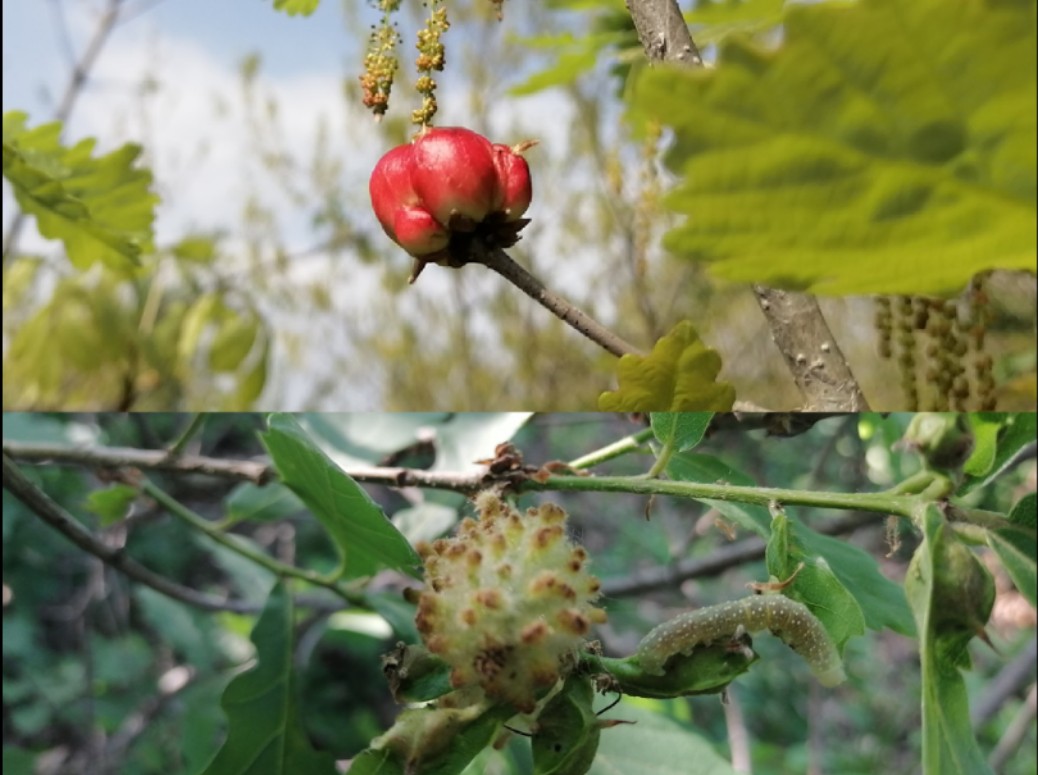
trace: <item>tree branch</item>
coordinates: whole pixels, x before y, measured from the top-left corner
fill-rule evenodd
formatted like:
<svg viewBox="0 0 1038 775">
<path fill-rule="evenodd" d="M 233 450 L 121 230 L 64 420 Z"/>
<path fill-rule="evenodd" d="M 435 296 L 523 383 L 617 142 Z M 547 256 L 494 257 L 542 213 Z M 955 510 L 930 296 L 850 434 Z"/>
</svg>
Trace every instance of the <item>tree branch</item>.
<svg viewBox="0 0 1038 775">
<path fill-rule="evenodd" d="M 473 252 L 475 261 L 484 265 L 499 274 L 558 317 L 562 321 L 612 354 L 618 357 L 628 354 L 638 354 L 639 351 L 616 334 L 573 305 L 561 296 L 550 290 L 519 264 L 512 259 L 500 248 L 485 249 L 480 245 L 475 245 Z"/>
<path fill-rule="evenodd" d="M 868 405 L 813 296 L 754 285 L 755 296 L 771 330 L 773 340 L 781 352 L 797 386 L 806 400 L 802 411 L 868 411 Z M 703 61 L 683 19 L 676 0 L 625 0 L 647 58 L 653 62 L 675 62 L 688 67 L 702 67 Z"/>
<path fill-rule="evenodd" d="M 198 608 L 211 611 L 229 611 L 237 613 L 254 613 L 260 610 L 259 606 L 240 601 L 217 598 L 180 585 L 155 573 L 141 565 L 118 549 L 105 544 L 84 527 L 72 516 L 27 478 L 4 452 L 3 458 L 3 486 L 43 521 L 62 534 L 78 547 L 94 556 L 133 579 L 168 597 Z"/>
<path fill-rule="evenodd" d="M 683 582 L 690 579 L 716 576 L 729 569 L 764 557 L 767 542 L 757 536 L 717 547 L 706 557 L 687 558 L 668 566 L 653 566 L 624 577 L 605 580 L 602 585 L 603 594 L 614 597 L 638 595 L 665 589 L 675 589 Z M 866 514 L 854 514 L 844 518 L 824 523 L 815 528 L 817 532 L 829 535 L 839 535 L 851 532 L 869 524 L 876 524 L 875 518 Z"/>
</svg>

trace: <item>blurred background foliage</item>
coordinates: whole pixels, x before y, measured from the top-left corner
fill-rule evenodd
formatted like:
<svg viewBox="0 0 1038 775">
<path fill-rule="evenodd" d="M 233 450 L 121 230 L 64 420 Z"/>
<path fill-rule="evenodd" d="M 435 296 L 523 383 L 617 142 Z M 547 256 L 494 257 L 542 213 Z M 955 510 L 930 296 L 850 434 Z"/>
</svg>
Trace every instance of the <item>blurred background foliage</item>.
<svg viewBox="0 0 1038 775">
<path fill-rule="evenodd" d="M 408 116 L 415 105 L 412 41 L 425 12 L 417 2 L 402 4 L 400 68 L 389 112 L 377 128 L 360 106 L 361 50 L 376 12 L 362 2 L 342 2 L 342 86 L 314 116 L 288 115 L 259 50 L 241 62 L 236 89 L 211 91 L 213 132 L 227 132 L 229 116 L 245 116 L 235 148 L 241 177 L 252 184 L 236 207 L 238 216 L 215 229 L 163 235 L 137 268 L 97 264 L 83 271 L 7 223 L 4 242 L 4 407 L 10 409 L 264 409 L 301 410 L 526 408 L 559 410 L 592 407 L 599 393 L 614 386 L 613 361 L 489 272 L 430 270 L 414 288 L 406 284 L 408 258 L 382 234 L 370 213 L 366 176 L 381 153 L 411 136 Z M 539 137 L 543 143 L 528 155 L 535 182 L 533 221 L 513 255 L 547 283 L 644 350 L 682 319 L 688 319 L 726 363 L 720 378 L 735 384 L 741 400 L 774 409 L 796 406 L 799 398 L 748 286 L 717 281 L 701 263 L 679 260 L 662 248 L 662 235 L 680 222 L 660 201 L 677 180 L 658 163 L 655 137 L 637 137 L 623 117 L 630 67 L 643 58 L 624 4 L 560 0 L 506 11 L 501 23 L 487 0 L 455 0 L 448 4 L 452 26 L 444 37 L 449 65 L 439 84 L 440 124 L 463 124 L 504 143 Z M 144 146 L 143 162 L 157 172 L 158 223 L 192 197 L 190 170 L 211 160 L 210 139 L 170 150 L 158 142 L 167 96 L 178 75 L 145 60 L 136 82 L 125 86 L 125 110 L 101 139 L 106 148 L 129 139 Z M 1001 409 L 1027 408 L 1035 401 L 1035 283 L 1031 274 L 996 273 L 988 285 L 991 317 L 985 351 L 992 356 Z M 823 311 L 874 409 L 905 408 L 896 362 L 879 359 L 870 297 L 823 298 Z M 782 40 L 775 0 L 698 4 L 688 18 L 710 61 L 717 42 L 738 31 L 770 44 Z M 297 143 L 285 126 L 302 121 L 310 127 L 307 143 Z M 309 236 L 301 241 L 290 226 L 309 223 Z M 88 90 L 76 95 L 79 105 L 92 99 Z"/>
<path fill-rule="evenodd" d="M 212 756 L 226 732 L 218 697 L 232 674 L 250 659 L 253 615 L 203 612 L 144 588 L 69 544 L 4 490 L 4 534 L 4 765 L 16 773 L 194 773 Z M 798 772 L 913 772 L 919 761 L 918 653 L 915 640 L 886 630 L 851 640 L 845 657 L 850 680 L 838 690 L 821 690 L 805 667 L 774 637 L 754 640 L 763 661 L 731 687 L 727 705 L 714 695 L 662 702 L 629 698 L 609 715 L 620 719 L 640 708 L 690 725 L 727 758 L 730 740 L 742 735 L 758 775 Z M 569 511 L 573 536 L 588 548 L 605 589 L 610 622 L 597 631 L 608 654 L 629 654 L 650 627 L 680 610 L 744 596 L 747 582 L 766 580 L 762 543 L 738 530 L 707 505 L 684 500 L 598 493 L 550 493 L 520 497 L 520 507 L 550 500 Z M 398 640 L 416 641 L 399 574 L 382 572 L 366 588 L 379 613 L 296 585 L 295 658 L 304 726 L 315 745 L 348 760 L 389 726 L 398 711 L 377 668 L 378 658 Z M 510 436 L 530 465 L 575 458 L 645 427 L 638 418 L 607 414 L 471 415 L 427 414 L 299 415 L 308 433 L 341 465 L 388 464 L 441 471 L 464 471 Z M 145 498 L 120 501 L 111 471 L 44 464 L 20 466 L 46 492 L 101 538 L 158 573 L 194 589 L 261 606 L 274 579 L 267 571 L 213 543 Z M 891 448 L 907 426 L 909 415 L 863 415 L 823 419 L 800 436 L 780 438 L 738 428 L 712 432 L 697 450 L 750 475 L 758 484 L 848 492 L 882 490 L 918 470 L 915 456 Z M 281 484 L 241 484 L 225 478 L 150 470 L 146 475 L 166 492 L 211 521 L 233 520 L 232 534 L 249 545 L 300 567 L 327 573 L 338 559 L 324 529 Z M 999 593 L 988 630 L 994 650 L 975 642 L 969 685 L 975 727 L 983 750 L 992 751 L 1026 712 L 1028 686 L 1033 696 L 1035 613 L 992 560 Z M 192 417 L 172 414 L 15 415 L 4 416 L 4 440 L 163 450 L 189 426 Z M 443 535 L 472 507 L 454 492 L 364 486 L 411 542 Z M 797 507 L 790 514 L 815 527 L 840 523 L 839 536 L 875 557 L 885 575 L 900 584 L 917 539 L 905 532 L 892 549 L 887 527 L 875 515 L 837 514 Z M 256 433 L 266 426 L 260 414 L 209 415 L 183 451 L 226 460 L 266 460 Z M 997 481 L 966 496 L 971 505 L 1004 512 L 1036 485 L 1034 445 Z M 709 559 L 750 542 L 761 549 L 693 574 L 676 588 L 636 588 L 639 573 L 673 562 Z M 473 765 L 472 773 L 528 772 L 522 744 L 488 752 Z M 998 771 L 1010 775 L 1034 773 L 1036 733 L 1033 718 Z M 651 457 L 638 453 L 602 463 L 596 473 L 639 474 L 651 466 Z M 1008 695 L 998 677 L 1023 659 L 1027 678 Z"/>
</svg>

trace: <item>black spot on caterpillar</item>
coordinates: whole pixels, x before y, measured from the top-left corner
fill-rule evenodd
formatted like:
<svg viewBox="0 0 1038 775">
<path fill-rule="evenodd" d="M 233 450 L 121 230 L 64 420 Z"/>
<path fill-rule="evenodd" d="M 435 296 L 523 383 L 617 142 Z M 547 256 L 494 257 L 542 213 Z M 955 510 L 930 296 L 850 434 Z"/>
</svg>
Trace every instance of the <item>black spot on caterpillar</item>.
<svg viewBox="0 0 1038 775">
<path fill-rule="evenodd" d="M 734 637 L 740 627 L 749 632 L 769 630 L 804 658 L 819 681 L 825 686 L 833 686 L 846 679 L 836 646 L 822 624 L 803 604 L 781 595 L 771 594 L 755 596 L 703 608 L 677 616 L 651 630 L 638 646 L 637 657 L 642 669 L 648 674 L 663 675 L 666 661 L 678 653 L 690 655 L 695 647 Z"/>
</svg>

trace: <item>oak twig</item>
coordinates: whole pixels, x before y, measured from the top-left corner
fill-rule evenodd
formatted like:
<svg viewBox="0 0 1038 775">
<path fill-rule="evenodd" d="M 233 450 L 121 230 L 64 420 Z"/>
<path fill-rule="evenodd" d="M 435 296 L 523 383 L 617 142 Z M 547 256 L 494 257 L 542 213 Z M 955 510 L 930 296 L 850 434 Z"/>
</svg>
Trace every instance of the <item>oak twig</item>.
<svg viewBox="0 0 1038 775">
<path fill-rule="evenodd" d="M 617 357 L 629 354 L 638 354 L 639 351 L 616 334 L 573 305 L 561 296 L 550 290 L 536 278 L 499 248 L 487 249 L 480 248 L 474 251 L 476 261 L 495 271 L 555 315 L 561 320 Z"/>
<path fill-rule="evenodd" d="M 261 607 L 243 601 L 228 600 L 205 594 L 181 585 L 155 573 L 131 558 L 120 549 L 105 544 L 82 525 L 70 514 L 27 478 L 5 453 L 3 457 L 3 486 L 29 508 L 34 514 L 62 534 L 78 547 L 135 580 L 168 597 L 198 608 L 211 611 L 229 611 L 237 613 L 256 613 Z"/>
</svg>

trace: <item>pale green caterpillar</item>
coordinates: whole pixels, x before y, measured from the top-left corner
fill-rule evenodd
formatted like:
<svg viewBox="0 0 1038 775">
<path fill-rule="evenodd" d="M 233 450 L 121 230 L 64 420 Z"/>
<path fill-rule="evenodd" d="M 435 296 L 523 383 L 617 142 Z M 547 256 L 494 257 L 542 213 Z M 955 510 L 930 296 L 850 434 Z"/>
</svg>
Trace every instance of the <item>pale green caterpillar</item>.
<svg viewBox="0 0 1038 775">
<path fill-rule="evenodd" d="M 750 633 L 769 630 L 805 659 L 819 682 L 826 686 L 834 686 L 846 679 L 837 648 L 822 624 L 803 604 L 778 594 L 755 596 L 703 608 L 680 615 L 654 628 L 640 643 L 637 650 L 638 662 L 647 674 L 663 675 L 665 662 L 677 654 L 690 655 L 695 647 L 735 637 L 741 628 Z"/>
</svg>

